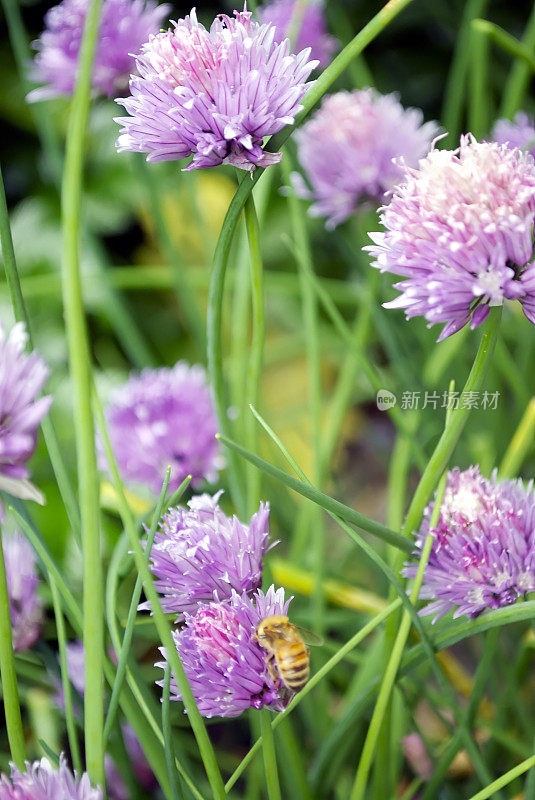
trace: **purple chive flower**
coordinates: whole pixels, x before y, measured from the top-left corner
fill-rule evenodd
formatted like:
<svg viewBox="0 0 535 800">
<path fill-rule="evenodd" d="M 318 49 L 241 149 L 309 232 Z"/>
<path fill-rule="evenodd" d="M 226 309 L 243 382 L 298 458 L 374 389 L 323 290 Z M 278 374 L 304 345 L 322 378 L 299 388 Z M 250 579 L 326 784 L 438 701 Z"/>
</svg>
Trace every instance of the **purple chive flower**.
<svg viewBox="0 0 535 800">
<path fill-rule="evenodd" d="M 161 490 L 167 468 L 171 466 L 170 490 L 175 490 L 190 473 L 193 477 L 193 486 L 199 485 L 204 479 L 214 482 L 223 463 L 219 445 L 215 437 L 217 425 L 206 377 L 206 371 L 200 366 L 191 366 L 182 360 L 172 368 L 146 369 L 130 378 L 113 396 L 106 413 L 110 441 L 123 479 L 128 483 L 148 486 L 157 495 Z M 101 466 L 105 469 L 105 458 L 101 455 Z"/>
<path fill-rule="evenodd" d="M 500 144 L 507 144 L 511 147 L 519 149 L 529 153 L 530 155 L 535 156 L 535 121 L 524 112 L 520 111 L 515 116 L 513 120 L 501 119 L 496 122 L 492 132 L 492 139 Z"/>
<path fill-rule="evenodd" d="M 408 166 L 417 167 L 420 158 L 426 154 L 438 129 L 435 122 L 423 123 L 422 111 L 412 108 L 404 109 L 395 94 L 381 95 L 371 88 L 351 92 L 341 91 L 324 99 L 321 107 L 295 135 L 298 147 L 298 157 L 310 185 L 310 190 L 299 174 L 293 174 L 294 186 L 299 196 L 314 201 L 310 209 L 311 216 L 327 217 L 326 227 L 331 230 L 347 218 L 362 203 L 371 200 L 375 202 L 382 200 L 385 192 L 402 178 L 402 169 L 393 159 L 403 159 Z"/>
<path fill-rule="evenodd" d="M 39 579 L 36 568 L 36 559 L 33 549 L 26 539 L 19 533 L 13 533 L 4 535 L 2 542 L 5 564 L 14 651 L 29 650 L 38 639 L 41 631 L 43 612 L 41 600 L 37 592 Z"/>
<path fill-rule="evenodd" d="M 424 316 L 430 325 L 444 323 L 439 341 L 456 332 L 469 322 L 473 329 L 486 320 L 491 306 L 502 305 L 505 299 L 519 299 L 528 319 L 535 324 L 535 269 L 533 263 L 533 223 L 535 215 L 535 163 L 532 157 L 506 145 L 476 141 L 470 134 L 461 138 L 460 148 L 454 151 L 433 150 L 421 162 L 418 170 L 406 169 L 406 180 L 394 190 L 389 203 L 382 209 L 381 220 L 387 231 L 369 235 L 375 244 L 366 248 L 375 258 L 373 265 L 382 271 L 403 276 L 406 280 L 393 285 L 402 293 L 385 306 L 391 308 L 404 308 L 407 317 Z"/>
<path fill-rule="evenodd" d="M 300 101 L 307 88 L 307 80 L 317 62 L 309 60 L 310 51 L 306 49 L 297 55 L 291 54 L 289 41 L 274 44 L 275 28 L 268 24 L 262 25 L 252 20 L 249 11 L 234 12 L 235 18 L 219 15 L 208 30 L 199 23 L 193 10 L 190 15 L 174 23 L 174 28 L 150 38 L 137 59 L 138 76 L 133 76 L 130 83 L 131 97 L 118 100 L 131 116 L 116 119 L 123 126 L 117 142 L 118 150 L 148 153 L 147 161 L 179 160 L 194 155 L 186 169 L 213 167 L 223 163 L 249 170 L 279 162 L 283 154 L 264 152 L 264 139 L 292 123 L 301 106 Z"/>
<path fill-rule="evenodd" d="M 212 497 L 207 494 L 192 498 L 188 503 L 189 508 L 175 507 L 162 517 L 151 552 L 151 569 L 156 578 L 155 585 L 162 596 L 162 606 L 166 612 L 185 613 L 194 613 L 198 604 L 216 600 L 220 601 L 230 598 L 232 592 L 251 594 L 261 586 L 263 558 L 269 547 L 269 504 L 261 503 L 259 509 L 251 518 L 249 524 L 244 524 L 235 516 L 228 518 L 218 506 L 221 491 Z M 151 609 L 148 602 L 141 605 L 141 609 Z"/>
<path fill-rule="evenodd" d="M 47 366 L 37 353 L 24 354 L 28 337 L 23 323 L 16 323 L 7 336 L 0 324 L 0 489 L 23 499 L 31 499 L 43 504 L 44 500 L 42 495 L 28 480 L 30 474 L 26 464 L 35 451 L 39 424 L 49 409 L 52 397 L 38 397 L 48 375 Z"/>
<path fill-rule="evenodd" d="M 496 608 L 514 603 L 518 598 L 535 589 L 535 494 L 532 480 L 526 486 L 519 480 L 498 481 L 495 472 L 489 480 L 481 476 L 476 466 L 462 472 L 455 468 L 448 475 L 446 491 L 437 526 L 432 532 L 434 539 L 430 558 L 425 573 L 421 597 L 433 601 L 422 609 L 422 614 L 435 614 L 437 618 L 454 609 L 454 617 L 465 615 L 473 618 L 486 609 Z M 418 557 L 428 532 L 433 503 L 425 511 L 421 528 L 417 535 L 415 553 Z M 413 563 L 404 569 L 407 576 L 414 577 L 417 567 Z"/>
<path fill-rule="evenodd" d="M 92 786 L 88 774 L 84 772 L 81 777 L 71 773 L 62 754 L 57 770 L 46 758 L 30 763 L 26 762 L 26 771 L 22 773 L 12 764 L 10 777 L 4 774 L 0 775 L 0 800 L 102 800 L 103 794 L 100 788 Z"/>
<path fill-rule="evenodd" d="M 338 43 L 335 37 L 331 36 L 327 33 L 327 28 L 322 0 L 274 0 L 258 8 L 258 17 L 262 24 L 268 23 L 276 27 L 274 41 L 278 43 L 287 38 L 295 42 L 294 51 L 299 52 L 308 47 L 310 48 L 310 56 L 317 61 L 322 68 L 329 63 Z"/>
<path fill-rule="evenodd" d="M 92 85 L 95 92 L 110 97 L 127 91 L 130 74 L 135 68 L 134 56 L 151 34 L 156 34 L 170 9 L 169 5 L 158 6 L 153 0 L 104 0 L 92 78 Z M 45 85 L 29 93 L 29 100 L 34 101 L 72 94 L 76 79 L 78 58 L 89 0 L 64 0 L 46 13 L 45 28 L 40 37 L 34 44 L 37 53 L 33 62 L 30 76 L 32 80 Z"/>
<path fill-rule="evenodd" d="M 265 595 L 260 589 L 251 598 L 233 593 L 229 601 L 199 605 L 195 614 L 186 613 L 184 626 L 173 634 L 182 663 L 200 712 L 204 717 L 236 717 L 249 708 L 259 709 L 265 707 L 279 711 L 284 710 L 288 701 L 288 694 L 279 679 L 274 680 L 268 671 L 266 661 L 266 652 L 254 638 L 257 626 L 263 618 L 273 615 L 286 615 L 290 601 L 285 601 L 283 589 L 274 590 L 272 585 Z M 171 683 L 172 700 L 181 700 L 173 677 Z M 165 668 L 165 663 L 158 663 L 159 667 Z"/>
</svg>

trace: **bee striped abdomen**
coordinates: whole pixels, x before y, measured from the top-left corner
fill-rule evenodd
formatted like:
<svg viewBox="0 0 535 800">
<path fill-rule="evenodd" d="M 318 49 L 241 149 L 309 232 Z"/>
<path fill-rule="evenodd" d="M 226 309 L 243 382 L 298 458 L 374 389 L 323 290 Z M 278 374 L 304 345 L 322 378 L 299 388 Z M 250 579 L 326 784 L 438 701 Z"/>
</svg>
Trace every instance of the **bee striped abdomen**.
<svg viewBox="0 0 535 800">
<path fill-rule="evenodd" d="M 309 674 L 309 656 L 307 648 L 301 643 L 292 643 L 283 648 L 278 654 L 277 663 L 278 670 L 282 680 L 287 687 L 294 692 L 300 691 L 304 686 L 308 680 Z"/>
</svg>

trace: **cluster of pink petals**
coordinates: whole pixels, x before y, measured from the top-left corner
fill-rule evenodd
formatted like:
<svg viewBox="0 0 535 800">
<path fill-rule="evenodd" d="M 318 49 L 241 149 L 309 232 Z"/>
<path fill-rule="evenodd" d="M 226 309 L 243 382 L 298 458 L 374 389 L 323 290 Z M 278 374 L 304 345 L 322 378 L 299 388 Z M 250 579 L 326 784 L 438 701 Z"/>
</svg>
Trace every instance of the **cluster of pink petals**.
<svg viewBox="0 0 535 800">
<path fill-rule="evenodd" d="M 481 475 L 477 466 L 464 471 L 455 469 L 448 473 L 447 486 L 436 529 L 429 529 L 434 502 L 427 507 L 416 541 L 415 554 L 419 557 L 425 540 L 430 531 L 434 537 L 431 554 L 425 570 L 421 597 L 432 601 L 422 609 L 422 614 L 435 614 L 437 618 L 453 610 L 454 618 L 465 614 L 473 618 L 485 610 L 509 605 L 535 590 L 535 493 L 533 483 L 524 484 L 519 480 L 499 481 L 495 473 L 488 479 Z M 412 564 L 407 566 L 405 572 L 410 577 L 415 577 L 417 566 Z"/>
<path fill-rule="evenodd" d="M 118 100 L 131 116 L 116 118 L 123 127 L 117 142 L 118 151 L 146 152 L 148 161 L 180 160 L 192 155 L 193 159 L 186 169 L 213 167 L 224 163 L 248 170 L 267 166 L 280 160 L 282 153 L 269 153 L 263 150 L 264 139 L 292 123 L 301 108 L 300 101 L 307 88 L 307 79 L 317 63 L 309 60 L 309 49 L 293 56 L 288 40 L 274 44 L 274 26 L 254 22 L 249 11 L 235 12 L 234 19 L 224 15 L 217 17 L 209 30 L 199 23 L 193 10 L 190 15 L 174 24 L 174 28 L 151 37 L 136 60 L 139 75 L 133 75 L 130 83 L 131 97 Z"/>
<path fill-rule="evenodd" d="M 170 10 L 170 5 L 158 5 L 152 0 L 103 0 L 99 31 L 92 75 L 92 86 L 95 92 L 111 97 L 127 90 L 129 77 L 135 66 L 134 56 L 151 35 L 157 33 L 164 18 Z M 45 28 L 41 36 L 34 44 L 37 54 L 32 64 L 31 79 L 44 85 L 29 94 L 29 100 L 39 100 L 72 94 L 75 84 L 84 25 L 90 0 L 64 0 L 60 4 L 50 9 L 45 16 Z"/>
<path fill-rule="evenodd" d="M 352 214 L 363 202 L 383 200 L 385 192 L 393 187 L 402 177 L 402 171 L 396 160 L 401 158 L 407 166 L 416 167 L 420 159 L 427 153 L 438 130 L 435 122 L 424 123 L 421 110 L 411 108 L 405 109 L 395 94 L 381 95 L 371 88 L 350 92 L 342 91 L 325 98 L 320 108 L 295 135 L 298 147 L 298 157 L 310 188 L 297 173 L 292 176 L 295 189 L 301 198 L 314 200 L 309 213 L 313 216 L 327 217 L 326 227 L 331 230 Z"/>
<path fill-rule="evenodd" d="M 155 585 L 162 597 L 162 606 L 166 612 L 173 612 L 180 616 L 186 612 L 192 614 L 200 603 L 228 599 L 233 592 L 250 594 L 260 587 L 262 578 L 263 558 L 269 547 L 269 504 L 260 503 L 260 507 L 247 524 L 240 521 L 236 516 L 228 517 L 219 506 L 220 491 L 214 496 L 206 494 L 192 498 L 188 503 L 188 509 L 179 506 L 168 511 L 161 520 L 151 551 L 151 569 L 156 578 Z M 141 605 L 141 609 L 150 609 L 150 603 L 146 602 Z"/>
<path fill-rule="evenodd" d="M 13 495 L 25 499 L 33 499 L 43 503 L 42 497 L 38 491 L 29 481 L 30 473 L 26 464 L 36 449 L 39 424 L 48 411 L 52 401 L 50 396 L 38 397 L 48 376 L 48 369 L 41 357 L 35 352 L 27 354 L 25 349 L 29 339 L 24 324 L 19 322 L 14 325 L 7 336 L 0 324 L 0 488 Z"/>
<path fill-rule="evenodd" d="M 106 410 L 106 416 L 110 440 L 122 478 L 126 483 L 150 487 L 155 494 L 159 494 L 166 475 L 167 468 L 171 466 L 170 490 L 176 490 L 182 481 L 191 473 L 193 486 L 198 486 L 203 480 L 214 481 L 223 465 L 219 444 L 215 438 L 217 425 L 206 374 L 202 366 L 180 361 L 173 368 L 146 369 L 138 374 L 132 374 L 128 381 L 114 393 Z M 100 465 L 105 470 L 106 462 L 101 443 L 99 443 Z"/>
<path fill-rule="evenodd" d="M 374 258 L 373 265 L 382 271 L 402 276 L 405 280 L 394 285 L 401 295 L 385 306 L 405 309 L 407 318 L 424 316 L 430 326 L 437 323 L 444 324 L 439 340 L 451 335 L 468 323 L 475 328 L 487 318 L 491 306 L 502 305 L 506 299 L 519 299 L 527 318 L 535 324 L 535 268 L 533 264 L 533 226 L 535 215 L 535 163 L 532 157 L 515 148 L 488 142 L 479 143 L 471 135 L 462 136 L 460 147 L 456 151 L 433 150 L 421 161 L 419 169 L 406 168 L 406 179 L 393 192 L 390 201 L 381 211 L 381 220 L 387 231 L 369 234 L 375 245 L 367 247 Z"/>
<path fill-rule="evenodd" d="M 62 755 L 57 769 L 53 767 L 46 758 L 30 763 L 26 763 L 26 772 L 21 772 L 12 764 L 10 777 L 4 774 L 0 775 L 0 800 L 102 800 L 103 794 L 100 788 L 92 786 L 88 774 L 84 772 L 80 777 L 71 773 Z"/>
<path fill-rule="evenodd" d="M 286 615 L 290 601 L 285 600 L 283 589 L 274 590 L 272 585 L 265 594 L 259 590 L 251 597 L 233 592 L 229 600 L 221 603 L 200 604 L 194 614 L 185 614 L 184 626 L 173 635 L 188 681 L 201 714 L 206 717 L 235 717 L 250 708 L 259 709 L 266 707 L 276 711 L 283 711 L 290 699 L 279 678 L 274 679 L 267 667 L 265 650 L 258 644 L 254 634 L 261 620 L 272 615 Z M 177 700 L 181 698 L 173 678 L 171 682 L 172 699 Z M 165 662 L 155 665 L 165 669 Z"/>
</svg>

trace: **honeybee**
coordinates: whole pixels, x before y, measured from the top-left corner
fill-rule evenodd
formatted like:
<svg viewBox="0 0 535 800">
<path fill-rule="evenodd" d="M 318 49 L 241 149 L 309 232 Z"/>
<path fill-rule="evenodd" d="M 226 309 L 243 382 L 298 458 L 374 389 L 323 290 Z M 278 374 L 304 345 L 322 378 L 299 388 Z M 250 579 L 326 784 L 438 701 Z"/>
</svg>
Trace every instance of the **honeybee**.
<svg viewBox="0 0 535 800">
<path fill-rule="evenodd" d="M 310 670 L 309 649 L 306 645 L 322 645 L 322 639 L 311 632 L 303 630 L 290 622 L 288 617 L 280 615 L 263 618 L 257 627 L 255 637 L 261 647 L 267 651 L 267 667 L 270 674 L 275 680 L 279 678 L 287 689 L 293 693 L 300 692 L 308 680 Z"/>
</svg>

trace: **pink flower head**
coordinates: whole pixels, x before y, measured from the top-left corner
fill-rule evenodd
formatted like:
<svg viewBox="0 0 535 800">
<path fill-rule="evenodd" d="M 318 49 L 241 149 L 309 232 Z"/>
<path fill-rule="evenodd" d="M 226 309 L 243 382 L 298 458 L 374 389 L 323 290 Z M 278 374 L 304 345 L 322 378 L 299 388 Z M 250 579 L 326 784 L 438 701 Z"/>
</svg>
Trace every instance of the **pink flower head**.
<svg viewBox="0 0 535 800">
<path fill-rule="evenodd" d="M 300 101 L 307 88 L 307 79 L 317 62 L 309 61 L 309 49 L 293 56 L 288 40 L 274 44 L 274 26 L 254 22 L 249 11 L 234 12 L 234 19 L 223 14 L 217 17 L 209 30 L 199 23 L 193 10 L 190 15 L 174 24 L 173 28 L 150 38 L 137 58 L 138 75 L 133 75 L 130 83 L 131 97 L 118 100 L 131 116 L 116 118 L 123 127 L 117 142 L 118 151 L 146 152 L 148 161 L 180 160 L 192 155 L 193 159 L 186 169 L 212 167 L 225 163 L 251 171 L 280 161 L 282 154 L 263 151 L 264 139 L 292 123 L 301 108 Z"/>
<path fill-rule="evenodd" d="M 269 505 L 262 503 L 247 525 L 234 516 L 228 518 L 218 505 L 222 491 L 213 496 L 206 494 L 192 498 L 188 503 L 188 509 L 179 506 L 168 511 L 161 520 L 151 552 L 151 569 L 156 578 L 155 585 L 162 596 L 162 606 L 166 612 L 181 614 L 185 612 L 194 613 L 198 603 L 228 599 L 232 592 L 251 594 L 261 586 L 263 558 L 269 546 Z M 150 603 L 146 602 L 139 607 L 150 610 Z"/>
<path fill-rule="evenodd" d="M 124 93 L 128 86 L 128 79 L 135 66 L 134 56 L 151 34 L 157 33 L 164 18 L 170 9 L 169 5 L 158 5 L 152 0 L 104 0 L 102 10 L 91 84 L 95 92 L 111 97 L 118 93 Z M 89 0 L 63 0 L 60 4 L 50 9 L 45 16 L 45 28 L 40 37 L 34 44 L 37 54 L 34 60 L 30 77 L 37 82 L 45 85 L 29 94 L 31 101 L 72 94 L 76 79 L 79 54 L 85 20 L 89 5 Z"/>
<path fill-rule="evenodd" d="M 351 92 L 341 91 L 324 99 L 320 108 L 295 135 L 298 146 L 298 157 L 311 189 L 298 174 L 293 176 L 294 187 L 301 197 L 313 200 L 310 215 L 327 217 L 326 228 L 331 229 L 346 219 L 358 206 L 367 201 L 381 201 L 387 191 L 402 178 L 402 169 L 395 159 L 402 159 L 407 166 L 416 167 L 420 158 L 427 154 L 438 127 L 434 122 L 423 123 L 422 111 L 415 109 L 404 109 L 395 94 L 381 95 L 371 88 Z"/>
<path fill-rule="evenodd" d="M 535 163 L 532 157 L 515 148 L 488 142 L 479 143 L 470 134 L 461 138 L 460 149 L 449 151 L 433 149 L 422 161 L 418 170 L 405 168 L 406 180 L 393 190 L 390 202 L 382 209 L 381 220 L 387 231 L 369 234 L 375 245 L 366 247 L 375 259 L 373 265 L 382 271 L 402 276 L 404 280 L 394 285 L 401 294 L 385 307 L 404 308 L 407 318 L 423 315 L 430 325 L 443 323 L 440 341 L 469 323 L 474 329 L 486 319 L 491 306 L 503 305 L 505 299 L 519 299 L 528 319 L 535 324 L 535 268 L 533 264 L 533 225 L 535 214 Z"/>
<path fill-rule="evenodd" d="M 36 352 L 26 354 L 25 350 L 28 339 L 24 324 L 19 322 L 15 324 L 7 336 L 0 324 L 0 489 L 23 499 L 32 499 L 42 503 L 44 499 L 41 494 L 29 481 L 30 473 L 26 464 L 36 449 L 39 424 L 51 405 L 52 397 L 38 397 L 48 376 L 48 370 L 44 362 Z"/>
<path fill-rule="evenodd" d="M 110 441 L 123 479 L 126 483 L 149 486 L 156 495 L 161 491 L 167 468 L 171 467 L 170 491 L 175 490 L 190 473 L 193 477 L 193 486 L 198 485 L 205 479 L 213 482 L 223 465 L 219 444 L 215 438 L 217 426 L 205 370 L 199 366 L 180 361 L 173 368 L 145 369 L 139 374 L 135 374 L 113 395 L 106 412 Z M 100 462 L 103 469 L 106 465 L 105 457 L 101 451 Z"/>
<path fill-rule="evenodd" d="M 431 554 L 425 572 L 421 598 L 433 601 L 422 609 L 422 614 L 435 614 L 437 618 L 453 610 L 455 618 L 464 614 L 474 618 L 483 611 L 508 605 L 535 589 L 535 493 L 532 481 L 525 485 L 519 480 L 499 481 L 494 473 L 490 479 L 483 478 L 476 466 L 462 472 L 456 468 L 448 474 L 447 484 L 437 526 L 433 531 L 434 539 Z M 420 530 L 417 535 L 415 553 L 419 557 L 424 542 L 430 529 L 429 525 L 433 507 L 432 502 L 426 510 Z M 406 566 L 405 574 L 413 578 L 418 567 L 413 564 Z"/>
<path fill-rule="evenodd" d="M 271 615 L 286 615 L 290 601 L 285 601 L 283 588 L 276 591 L 272 585 L 265 595 L 259 589 L 251 598 L 233 593 L 229 601 L 198 606 L 195 614 L 185 614 L 185 625 L 173 635 L 185 672 L 200 712 L 204 717 L 236 717 L 249 708 L 259 709 L 265 707 L 280 711 L 285 709 L 289 698 L 279 678 L 275 679 L 267 669 L 266 652 L 255 639 L 255 632 L 261 620 Z M 174 678 L 171 682 L 172 699 L 181 700 Z M 164 668 L 165 662 L 155 665 Z"/>
<path fill-rule="evenodd" d="M 26 771 L 22 773 L 12 764 L 10 777 L 4 774 L 0 775 L 0 800 L 102 800 L 103 794 L 100 788 L 92 786 L 88 774 L 84 772 L 80 777 L 70 771 L 62 754 L 58 769 L 52 767 L 47 758 L 31 763 L 26 763 Z"/>
</svg>

